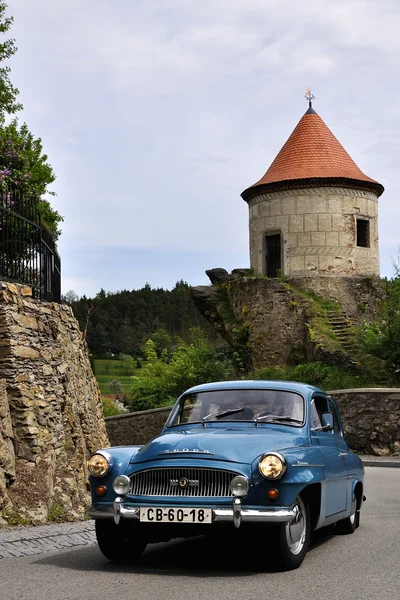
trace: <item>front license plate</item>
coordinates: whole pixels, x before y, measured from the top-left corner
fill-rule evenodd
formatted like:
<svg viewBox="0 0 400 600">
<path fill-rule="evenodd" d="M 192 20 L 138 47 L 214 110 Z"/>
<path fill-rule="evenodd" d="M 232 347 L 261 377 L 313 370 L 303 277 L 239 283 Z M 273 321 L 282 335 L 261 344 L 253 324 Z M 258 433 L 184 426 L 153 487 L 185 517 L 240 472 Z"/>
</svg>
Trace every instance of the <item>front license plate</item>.
<svg viewBox="0 0 400 600">
<path fill-rule="evenodd" d="M 142 507 L 140 510 L 140 522 L 158 522 L 183 523 L 212 524 L 212 509 L 192 508 L 178 508 L 174 507 L 169 508 L 165 507 Z"/>
</svg>

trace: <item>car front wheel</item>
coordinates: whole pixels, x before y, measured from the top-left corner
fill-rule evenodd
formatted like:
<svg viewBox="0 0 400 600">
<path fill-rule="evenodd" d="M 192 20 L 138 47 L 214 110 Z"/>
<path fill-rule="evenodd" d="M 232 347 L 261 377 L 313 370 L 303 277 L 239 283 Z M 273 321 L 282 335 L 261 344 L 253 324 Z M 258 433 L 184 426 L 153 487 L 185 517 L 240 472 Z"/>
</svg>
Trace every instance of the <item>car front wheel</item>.
<svg viewBox="0 0 400 600">
<path fill-rule="evenodd" d="M 310 512 L 309 507 L 299 495 L 294 506 L 296 514 L 292 521 L 280 525 L 278 538 L 279 556 L 279 562 L 281 567 L 285 570 L 291 570 L 299 567 L 304 559 L 308 549 L 310 538 Z"/>
<path fill-rule="evenodd" d="M 131 562 L 140 557 L 145 549 L 147 543 L 131 524 L 122 524 L 116 525 L 114 521 L 106 520 L 96 520 L 95 525 L 96 536 L 99 548 L 103 555 L 109 560 L 113 562 Z"/>
</svg>

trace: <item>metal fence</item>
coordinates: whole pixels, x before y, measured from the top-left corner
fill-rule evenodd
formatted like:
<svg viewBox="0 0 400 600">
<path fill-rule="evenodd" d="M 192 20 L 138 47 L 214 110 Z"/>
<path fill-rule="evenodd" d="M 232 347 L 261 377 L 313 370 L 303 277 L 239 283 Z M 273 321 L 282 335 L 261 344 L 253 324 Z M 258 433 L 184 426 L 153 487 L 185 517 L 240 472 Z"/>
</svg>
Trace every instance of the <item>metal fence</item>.
<svg viewBox="0 0 400 600">
<path fill-rule="evenodd" d="M 0 279 L 7 281 L 25 284 L 31 287 L 33 297 L 43 300 L 61 302 L 61 264 L 51 235 L 43 225 L 41 221 L 36 198 L 24 196 L 16 190 L 11 189 L 5 190 L 0 190 Z"/>
</svg>

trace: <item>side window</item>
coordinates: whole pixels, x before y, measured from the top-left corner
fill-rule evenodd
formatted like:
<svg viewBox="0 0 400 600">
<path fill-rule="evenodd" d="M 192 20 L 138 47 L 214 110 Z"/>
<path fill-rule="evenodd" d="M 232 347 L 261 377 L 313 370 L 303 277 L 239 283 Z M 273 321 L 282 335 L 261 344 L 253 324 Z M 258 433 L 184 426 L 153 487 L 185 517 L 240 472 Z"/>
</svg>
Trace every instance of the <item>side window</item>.
<svg viewBox="0 0 400 600">
<path fill-rule="evenodd" d="M 311 428 L 318 429 L 322 427 L 321 420 L 321 415 L 327 411 L 326 399 L 323 397 L 316 396 L 311 400 L 310 411 Z"/>
<path fill-rule="evenodd" d="M 312 429 L 317 429 L 321 427 L 321 423 L 315 404 L 314 400 L 312 400 L 310 407 L 310 424 Z"/>
<path fill-rule="evenodd" d="M 328 399 L 328 404 L 329 412 L 332 413 L 333 417 L 334 425 L 334 433 L 339 434 L 341 433 L 341 430 L 339 422 L 336 408 L 333 403 L 329 400 Z"/>
</svg>

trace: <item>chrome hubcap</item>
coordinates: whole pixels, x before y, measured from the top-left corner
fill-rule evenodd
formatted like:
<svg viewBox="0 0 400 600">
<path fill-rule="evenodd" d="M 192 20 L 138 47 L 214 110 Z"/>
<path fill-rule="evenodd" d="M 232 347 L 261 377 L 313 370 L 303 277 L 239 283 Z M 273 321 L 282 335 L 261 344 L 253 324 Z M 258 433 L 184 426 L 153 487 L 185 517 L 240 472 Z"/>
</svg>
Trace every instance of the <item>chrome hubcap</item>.
<svg viewBox="0 0 400 600">
<path fill-rule="evenodd" d="M 352 504 L 351 509 L 350 520 L 351 524 L 354 524 L 356 516 L 357 501 L 355 496 L 353 496 Z"/>
<path fill-rule="evenodd" d="M 293 520 L 286 524 L 286 538 L 288 546 L 292 554 L 299 554 L 301 551 L 304 545 L 306 534 L 306 513 L 304 504 L 300 497 L 299 499 L 298 497 L 296 506 L 294 507 L 295 513 Z"/>
</svg>

